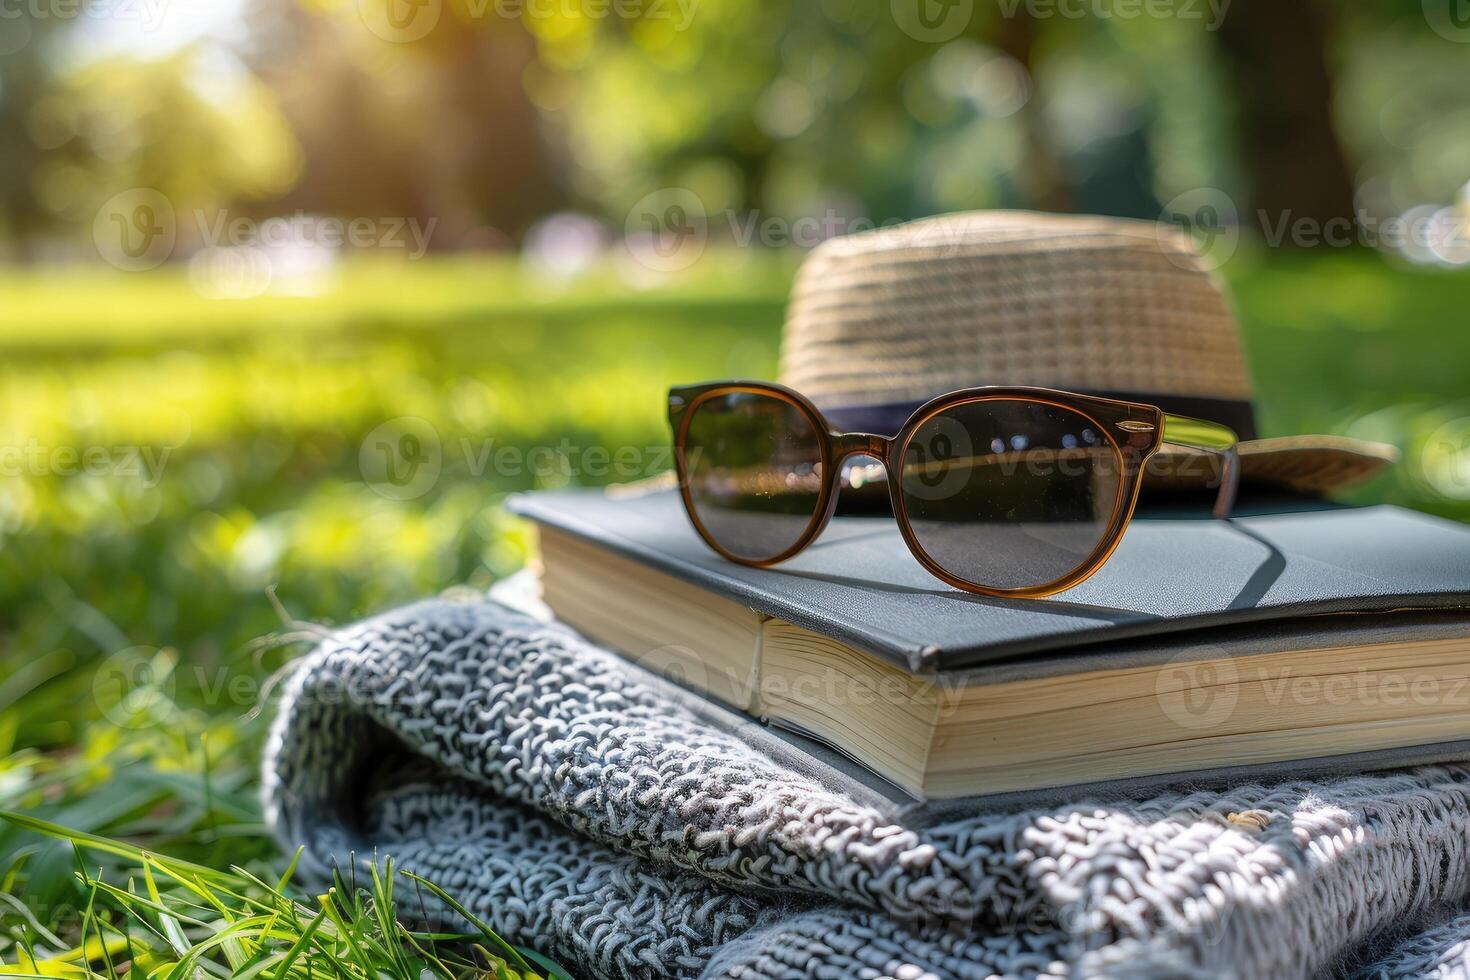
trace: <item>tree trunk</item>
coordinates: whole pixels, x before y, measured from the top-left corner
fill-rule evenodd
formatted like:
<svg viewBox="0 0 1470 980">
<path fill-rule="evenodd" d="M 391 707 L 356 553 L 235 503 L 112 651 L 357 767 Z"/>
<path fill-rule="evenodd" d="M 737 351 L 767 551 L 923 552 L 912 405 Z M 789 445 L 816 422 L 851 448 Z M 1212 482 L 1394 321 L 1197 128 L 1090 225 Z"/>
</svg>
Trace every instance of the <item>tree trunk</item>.
<svg viewBox="0 0 1470 980">
<path fill-rule="evenodd" d="M 1039 102 L 1033 95 L 1019 111 L 1026 137 L 1026 161 L 1024 185 L 1030 198 L 1030 206 L 1043 211 L 1066 212 L 1073 209 L 1062 167 L 1044 133 L 1045 125 L 1040 113 Z M 1038 25 L 1031 16 L 1000 17 L 993 43 L 998 49 L 1018 62 L 1026 71 L 1029 82 L 1034 86 L 1034 56 Z"/>
<path fill-rule="evenodd" d="M 1218 42 L 1238 100 L 1238 136 L 1244 165 L 1250 180 L 1253 209 L 1263 210 L 1273 222 L 1289 213 L 1292 219 L 1308 218 L 1320 221 L 1353 215 L 1354 188 L 1351 172 L 1333 126 L 1331 81 L 1326 62 L 1328 19 L 1317 0 L 1234 0 L 1218 32 Z"/>
</svg>

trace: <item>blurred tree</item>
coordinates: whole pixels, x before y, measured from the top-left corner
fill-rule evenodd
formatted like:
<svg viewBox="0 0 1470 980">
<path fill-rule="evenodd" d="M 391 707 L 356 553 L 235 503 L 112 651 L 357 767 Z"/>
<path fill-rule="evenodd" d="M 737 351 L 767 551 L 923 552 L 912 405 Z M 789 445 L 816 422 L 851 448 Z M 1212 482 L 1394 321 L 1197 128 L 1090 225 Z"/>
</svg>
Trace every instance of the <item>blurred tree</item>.
<svg viewBox="0 0 1470 980">
<path fill-rule="evenodd" d="M 90 228 L 98 208 L 113 194 L 138 187 L 155 189 L 168 198 L 180 218 L 178 230 L 186 243 L 199 224 L 186 218 L 188 211 L 226 208 L 236 203 L 274 199 L 293 184 L 300 164 L 298 148 L 272 94 L 229 53 L 201 46 L 185 48 L 160 59 L 144 60 L 122 57 L 88 61 L 56 80 L 49 95 L 32 110 L 32 130 L 55 134 L 55 145 L 38 164 L 35 177 L 36 197 L 53 215 Z"/>
<path fill-rule="evenodd" d="M 997 8 L 978 5 L 962 35 L 939 43 L 900 30 L 887 0 L 701 0 L 696 15 L 678 23 L 675 3 L 645 4 L 636 19 L 563 18 L 533 25 L 556 84 L 545 110 L 569 132 L 574 156 L 584 165 L 578 189 L 616 215 L 659 186 L 686 186 L 700 194 L 710 209 L 758 209 L 777 215 L 865 214 L 880 221 L 969 207 L 1066 205 L 1066 195 L 1033 96 L 1029 65 L 1043 29 L 1022 16 L 1007 21 Z"/>
<path fill-rule="evenodd" d="M 0 42 L 0 132 L 6 135 L 0 142 L 0 247 L 8 245 L 23 252 L 37 245 L 40 236 L 55 219 L 39 201 L 33 181 L 51 142 L 47 134 L 37 134 L 32 127 L 32 112 L 45 95 L 53 78 L 54 43 L 66 22 L 54 17 L 39 17 L 25 5 L 6 11 Z"/>
<path fill-rule="evenodd" d="M 517 0 L 382 0 L 393 12 L 432 16 L 422 36 L 396 37 L 369 22 L 376 0 L 253 0 L 248 38 L 155 58 L 100 61 L 65 42 L 73 19 L 6 17 L 0 59 L 0 234 L 32 244 L 56 229 L 89 225 L 103 191 L 165 184 L 184 206 L 227 206 L 244 215 L 292 211 L 435 220 L 434 248 L 514 242 L 542 215 L 569 206 L 587 208 L 616 225 L 652 190 L 687 186 L 713 211 L 733 215 L 729 232 L 778 246 L 789 240 L 737 222 L 750 217 L 817 217 L 820 235 L 851 229 L 854 217 L 882 221 L 974 207 L 1077 209 L 1151 217 L 1180 191 L 1211 186 L 1273 214 L 1322 218 L 1352 213 L 1354 191 L 1378 201 L 1385 215 L 1426 200 L 1443 202 L 1464 182 L 1470 121 L 1462 107 L 1467 61 L 1422 8 L 1391 0 L 1310 0 L 1289 4 L 1232 0 L 1218 26 L 1200 17 L 1028 15 L 1028 4 L 977 5 L 956 37 L 901 24 L 891 0 L 619 0 L 614 4 Z"/>
<path fill-rule="evenodd" d="M 1037 110 L 1037 100 L 1029 99 L 1019 110 L 1024 127 L 1029 173 L 1030 195 L 1035 206 L 1042 210 L 1063 212 L 1073 210 L 1072 196 L 1064 185 L 1058 162 L 1044 131 L 1044 119 Z M 997 47 L 1024 71 L 1028 80 L 1035 78 L 1039 23 L 1035 18 L 1027 16 L 1003 17 L 995 31 Z"/>
<path fill-rule="evenodd" d="M 1275 219 L 1285 214 L 1324 221 L 1352 215 L 1354 190 L 1351 172 L 1333 125 L 1333 91 L 1328 67 L 1329 15 L 1316 0 L 1296 0 L 1286 3 L 1269 0 L 1234 0 L 1216 33 L 1229 70 L 1238 110 L 1239 147 L 1254 205 Z"/>
<path fill-rule="evenodd" d="M 113 195 L 142 186 L 160 191 L 178 211 L 278 195 L 294 178 L 297 162 L 293 140 L 271 97 L 227 51 L 193 46 L 158 59 L 88 58 L 72 43 L 77 20 L 51 16 L 35 17 L 21 6 L 5 19 L 4 43 L 10 50 L 0 58 L 0 124 L 7 136 L 0 143 L 0 230 L 20 254 L 37 255 L 62 232 L 72 240 L 89 235 L 99 207 Z M 180 222 L 186 238 L 192 223 Z"/>
<path fill-rule="evenodd" d="M 1434 8 L 1378 0 L 1357 5 L 1340 4 L 1335 116 L 1340 134 L 1361 166 L 1356 175 L 1360 205 L 1381 219 L 1417 206 L 1450 204 L 1458 194 L 1470 208 L 1465 189 L 1470 181 L 1470 106 L 1464 95 L 1470 88 L 1470 49 L 1424 27 L 1426 14 Z M 1452 0 L 1445 0 L 1441 9 L 1448 14 Z"/>
<path fill-rule="evenodd" d="M 253 64 L 277 94 L 302 144 L 306 162 L 299 182 L 280 204 L 309 211 L 436 220 L 433 246 L 451 248 L 489 238 L 518 238 L 533 221 L 567 201 L 556 157 L 542 133 L 543 127 L 521 80 L 536 56 L 533 40 L 518 21 L 493 15 L 494 4 L 477 4 L 473 11 L 449 3 L 425 36 L 404 44 L 379 37 L 366 27 L 355 2 L 326 7 L 279 0 L 261 7 Z"/>
</svg>

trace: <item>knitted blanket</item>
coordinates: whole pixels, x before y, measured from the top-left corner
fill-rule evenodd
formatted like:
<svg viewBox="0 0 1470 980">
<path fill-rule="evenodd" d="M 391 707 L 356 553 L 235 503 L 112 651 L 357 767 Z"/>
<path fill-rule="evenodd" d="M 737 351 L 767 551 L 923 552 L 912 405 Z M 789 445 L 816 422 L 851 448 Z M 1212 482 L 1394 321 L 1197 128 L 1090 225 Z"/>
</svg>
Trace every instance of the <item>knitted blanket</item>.
<svg viewBox="0 0 1470 980">
<path fill-rule="evenodd" d="M 1470 977 L 1470 917 L 1461 913 L 1470 888 L 1470 767 L 1442 766 L 1332 780 L 1239 786 L 1225 793 L 1176 790 L 1141 798 L 1041 806 L 902 807 L 774 750 L 671 687 L 573 634 L 495 603 L 434 600 L 341 630 L 298 665 L 272 733 L 264 765 L 266 816 L 284 847 L 306 846 L 300 873 L 325 884 L 334 866 L 387 857 L 439 883 L 509 940 L 543 951 L 583 977 L 888 977 L 908 980 L 1002 976 L 1301 977 L 1323 974 Z M 443 926 L 447 910 L 424 905 L 399 910 Z"/>
</svg>

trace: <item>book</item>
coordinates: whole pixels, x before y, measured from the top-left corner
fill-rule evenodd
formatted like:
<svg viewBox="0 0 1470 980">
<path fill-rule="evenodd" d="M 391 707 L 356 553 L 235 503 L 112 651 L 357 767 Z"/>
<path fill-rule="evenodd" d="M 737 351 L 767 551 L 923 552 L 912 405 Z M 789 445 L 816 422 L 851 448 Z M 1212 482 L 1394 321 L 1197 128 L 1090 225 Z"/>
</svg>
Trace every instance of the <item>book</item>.
<svg viewBox="0 0 1470 980">
<path fill-rule="evenodd" d="M 929 576 L 907 551 L 892 518 L 837 516 L 819 540 L 787 564 L 760 570 L 724 561 L 697 539 L 674 492 L 618 497 L 591 490 L 522 495 L 510 507 L 539 525 L 542 598 L 558 617 L 590 638 L 680 684 L 748 715 L 816 738 L 914 797 L 940 799 L 1370 754 L 1437 746 L 1459 753 L 1470 726 L 1470 528 L 1392 507 L 1342 508 L 1302 502 L 1259 508 L 1223 522 L 1177 510 L 1138 515 L 1110 563 L 1081 585 L 1048 599 L 1005 600 L 962 593 Z"/>
</svg>

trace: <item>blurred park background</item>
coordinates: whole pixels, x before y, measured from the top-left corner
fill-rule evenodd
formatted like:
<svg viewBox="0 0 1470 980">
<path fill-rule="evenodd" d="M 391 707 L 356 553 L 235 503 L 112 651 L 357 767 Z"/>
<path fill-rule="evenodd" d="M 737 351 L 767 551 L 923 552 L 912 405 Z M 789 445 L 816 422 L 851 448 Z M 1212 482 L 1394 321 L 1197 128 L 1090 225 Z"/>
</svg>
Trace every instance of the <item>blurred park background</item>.
<svg viewBox="0 0 1470 980">
<path fill-rule="evenodd" d="M 1350 499 L 1392 502 L 1470 521 L 1470 20 L 1456 0 L 1332 2 L 1232 0 L 0 0 L 0 806 L 219 865 L 271 861 L 253 789 L 275 676 L 319 630 L 450 586 L 486 587 L 526 561 L 526 536 L 499 506 L 508 491 L 639 478 L 667 467 L 661 393 L 669 383 L 719 376 L 773 376 L 785 293 L 801 253 L 827 236 L 950 210 L 1015 207 L 1117 214 L 1184 224 L 1197 234 L 1236 298 L 1266 434 L 1337 432 L 1398 444 L 1404 462 Z M 66 925 L 81 900 L 70 851 L 0 828 L 0 959 Z"/>
</svg>

